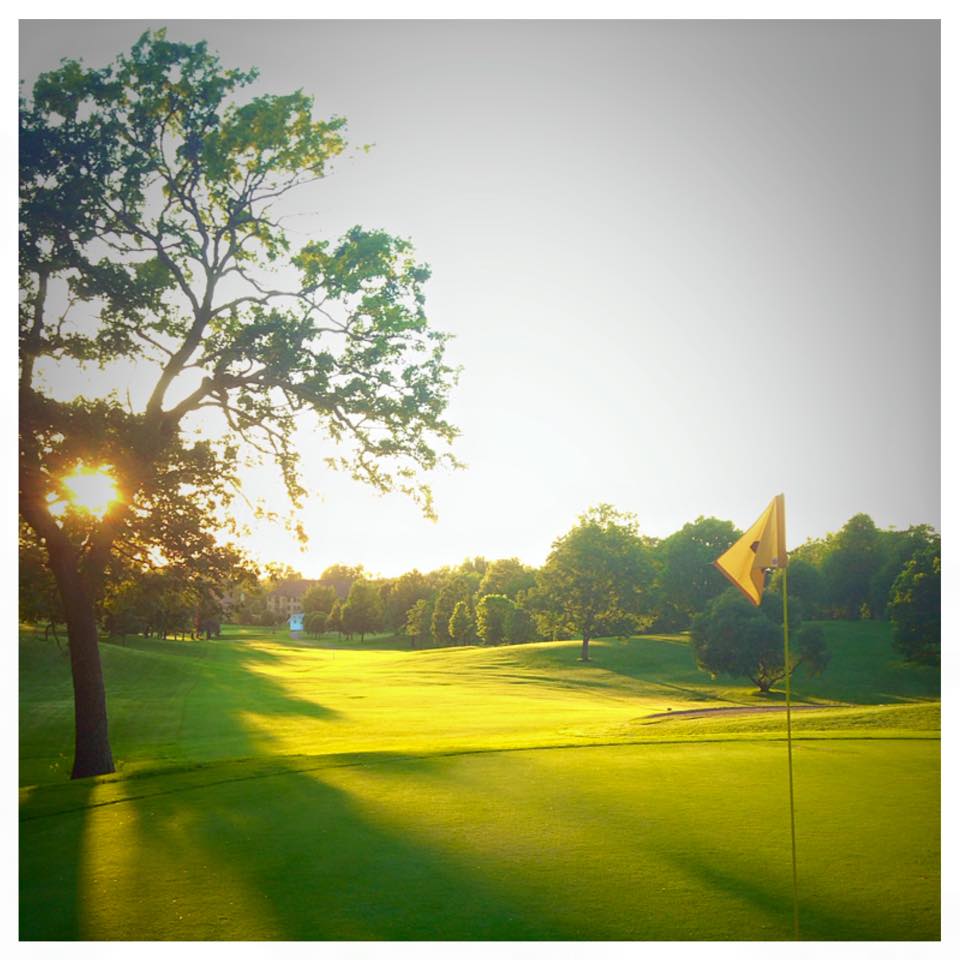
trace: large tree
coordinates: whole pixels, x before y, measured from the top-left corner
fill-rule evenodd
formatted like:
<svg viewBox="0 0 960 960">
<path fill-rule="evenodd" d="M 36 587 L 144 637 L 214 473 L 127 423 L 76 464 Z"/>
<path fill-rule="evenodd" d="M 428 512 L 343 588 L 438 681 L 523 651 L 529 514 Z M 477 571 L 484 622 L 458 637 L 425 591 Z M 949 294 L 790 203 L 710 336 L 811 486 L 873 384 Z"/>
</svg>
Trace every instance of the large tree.
<svg viewBox="0 0 960 960">
<path fill-rule="evenodd" d="M 343 118 L 316 119 L 311 98 L 301 92 L 240 98 L 256 73 L 224 68 L 203 44 L 168 43 L 162 32 L 145 36 L 109 67 L 94 70 L 72 60 L 39 78 L 20 108 L 20 513 L 42 542 L 63 603 L 73 674 L 76 730 L 74 778 L 113 771 L 95 614 L 111 555 L 162 556 L 169 562 L 201 553 L 211 544 L 217 515 L 233 496 L 240 450 L 257 451 L 277 464 L 295 507 L 303 496 L 295 436 L 300 414 L 309 412 L 339 448 L 331 462 L 380 490 L 403 489 L 430 511 L 429 492 L 417 475 L 450 457 L 440 449 L 456 435 L 444 415 L 455 372 L 444 362 L 445 335 L 428 327 L 422 287 L 429 274 L 404 239 L 354 226 L 337 241 L 319 237 L 294 250 L 279 211 L 292 191 L 323 179 L 332 160 L 346 149 Z M 64 399 L 44 387 L 78 364 L 106 365 L 100 392 Z M 116 496 L 96 513 L 66 489 L 70 477 L 83 467 L 116 486 Z M 110 364 L 135 364 L 143 402 L 111 390 Z"/>
<path fill-rule="evenodd" d="M 652 568 L 647 545 L 638 534 L 636 520 L 632 515 L 619 512 L 607 504 L 602 504 L 581 515 L 573 529 L 555 542 L 544 566 L 538 573 L 537 584 L 538 601 L 554 611 L 582 640 L 580 660 L 589 661 L 589 641 L 606 630 L 621 631 L 641 613 L 651 584 Z"/>
</svg>

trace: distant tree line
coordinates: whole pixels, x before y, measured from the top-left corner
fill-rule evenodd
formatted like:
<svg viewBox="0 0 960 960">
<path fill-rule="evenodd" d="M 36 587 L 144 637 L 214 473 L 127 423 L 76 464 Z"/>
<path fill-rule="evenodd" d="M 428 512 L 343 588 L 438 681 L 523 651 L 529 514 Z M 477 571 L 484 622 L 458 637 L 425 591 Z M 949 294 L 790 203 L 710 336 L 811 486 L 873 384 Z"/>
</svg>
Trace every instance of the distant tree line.
<svg viewBox="0 0 960 960">
<path fill-rule="evenodd" d="M 729 672 L 731 661 L 708 644 L 707 623 L 712 616 L 728 635 L 750 635 L 766 660 L 750 667 L 761 690 L 783 677 L 782 651 L 777 659 L 779 624 L 781 572 L 773 574 L 762 610 L 742 606 L 712 562 L 742 534 L 730 521 L 701 516 L 662 540 L 640 534 L 636 518 L 603 503 L 585 512 L 570 530 L 555 541 L 544 565 L 536 569 L 515 558 L 488 560 L 480 556 L 428 572 L 413 570 L 392 578 L 371 577 L 362 566 L 332 565 L 302 597 L 306 631 L 315 635 L 334 633 L 364 641 L 371 633 L 405 637 L 412 648 L 526 643 L 541 640 L 580 639 L 582 660 L 589 659 L 592 638 L 691 630 L 695 655 L 705 670 Z M 925 663 L 939 663 L 940 537 L 929 525 L 881 531 L 867 514 L 856 514 L 837 532 L 808 541 L 791 552 L 787 582 L 792 623 L 796 617 L 796 656 L 814 670 L 826 665 L 821 639 L 803 624 L 832 619 L 888 619 L 893 623 L 896 646 L 906 658 Z M 239 623 L 274 626 L 286 621 L 286 614 L 270 611 L 266 596 L 286 581 L 303 579 L 292 567 L 270 563 L 259 578 L 233 554 L 206 559 L 193 570 L 128 571 L 104 599 L 100 612 L 103 630 L 116 634 L 216 633 L 225 615 Z M 37 622 L 62 623 L 55 591 L 29 538 L 21 543 L 21 618 Z M 225 610 L 224 596 L 234 599 Z M 759 612 L 767 623 L 752 619 Z"/>
<path fill-rule="evenodd" d="M 730 588 L 712 562 L 742 534 L 730 521 L 701 516 L 662 540 L 640 534 L 636 518 L 603 504 L 588 510 L 568 532 L 555 541 L 545 564 L 539 570 L 513 558 L 490 560 L 478 557 L 425 573 L 415 569 L 394 578 L 372 578 L 361 568 L 338 564 L 327 569 L 304 597 L 305 627 L 312 634 L 334 633 L 345 636 L 377 634 L 405 635 L 413 648 L 474 644 L 491 645 L 575 638 L 582 641 L 581 657 L 588 660 L 590 640 L 598 636 L 691 630 Z M 902 530 L 880 530 L 866 514 L 856 514 L 838 532 L 808 541 L 791 552 L 788 580 L 791 620 L 796 619 L 796 656 L 811 669 L 822 669 L 826 661 L 822 643 L 809 621 L 837 619 L 891 619 L 899 648 L 906 657 L 933 663 L 939 652 L 939 536 L 926 524 Z M 782 678 L 782 651 L 777 664 L 782 574 L 773 574 L 761 614 L 776 627 L 772 634 L 762 622 L 753 633 L 768 647 L 765 664 L 753 669 L 761 689 Z M 721 604 L 722 617 L 749 617 L 732 597 Z M 254 597 L 248 610 L 265 610 L 262 598 Z M 301 574 L 287 568 L 285 577 L 296 580 Z M 266 590 L 277 584 L 275 579 L 264 583 Z"/>
<path fill-rule="evenodd" d="M 259 590 L 257 569 L 234 545 L 218 546 L 208 542 L 203 550 L 172 563 L 152 564 L 117 553 L 111 556 L 104 588 L 95 605 L 95 616 L 100 635 L 115 639 L 136 635 L 151 636 L 164 639 L 188 636 L 210 638 L 218 635 L 226 617 L 231 593 Z M 59 642 L 59 632 L 66 622 L 61 596 L 34 532 L 25 524 L 21 524 L 19 532 L 19 618 L 21 622 L 40 625 Z"/>
</svg>

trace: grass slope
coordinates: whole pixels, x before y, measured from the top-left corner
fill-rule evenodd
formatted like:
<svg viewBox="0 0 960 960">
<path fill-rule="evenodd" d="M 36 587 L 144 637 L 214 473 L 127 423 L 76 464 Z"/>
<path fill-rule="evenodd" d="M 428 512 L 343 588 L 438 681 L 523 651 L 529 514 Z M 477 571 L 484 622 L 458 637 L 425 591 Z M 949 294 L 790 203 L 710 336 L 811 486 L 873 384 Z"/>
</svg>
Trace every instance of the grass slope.
<svg viewBox="0 0 960 960">
<path fill-rule="evenodd" d="M 238 629 L 211 643 L 139 641 L 103 647 L 117 775 L 68 783 L 72 709 L 68 665 L 52 643 L 21 638 L 21 937 L 25 939 L 115 938 L 524 939 L 765 939 L 789 937 L 791 913 L 782 713 L 686 719 L 653 715 L 700 707 L 773 703 L 740 684 L 712 681 L 693 666 L 686 642 L 670 636 L 596 642 L 591 665 L 576 662 L 577 644 L 408 651 L 376 639 L 363 648 L 336 643 L 288 642 L 283 636 Z M 930 939 L 939 936 L 939 679 L 936 671 L 906 667 L 893 656 L 885 624 L 827 624 L 834 660 L 823 678 L 797 679 L 799 699 L 847 706 L 797 713 L 796 776 L 803 932 L 810 939 Z"/>
</svg>

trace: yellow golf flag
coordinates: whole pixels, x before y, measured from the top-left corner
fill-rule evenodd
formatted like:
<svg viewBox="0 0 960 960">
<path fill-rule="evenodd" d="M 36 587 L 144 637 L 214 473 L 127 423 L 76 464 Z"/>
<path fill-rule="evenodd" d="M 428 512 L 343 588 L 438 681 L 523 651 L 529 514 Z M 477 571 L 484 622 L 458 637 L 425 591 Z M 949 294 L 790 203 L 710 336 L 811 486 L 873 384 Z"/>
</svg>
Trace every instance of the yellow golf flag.
<svg viewBox="0 0 960 960">
<path fill-rule="evenodd" d="M 752 527 L 732 546 L 714 562 L 715 566 L 756 605 L 760 605 L 764 582 L 765 569 L 787 567 L 787 552 L 785 540 L 785 517 L 784 494 L 775 497 Z"/>
</svg>

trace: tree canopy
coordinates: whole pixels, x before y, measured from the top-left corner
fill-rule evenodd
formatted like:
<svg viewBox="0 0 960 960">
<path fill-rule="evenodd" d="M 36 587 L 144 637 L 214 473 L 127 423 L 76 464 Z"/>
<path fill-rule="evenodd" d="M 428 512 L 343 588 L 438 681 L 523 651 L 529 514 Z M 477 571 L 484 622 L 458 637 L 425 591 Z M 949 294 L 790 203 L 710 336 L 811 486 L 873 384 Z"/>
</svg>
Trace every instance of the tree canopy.
<svg viewBox="0 0 960 960">
<path fill-rule="evenodd" d="M 555 541 L 545 564 L 538 574 L 537 587 L 542 603 L 564 619 L 582 638 L 581 660 L 589 660 L 589 639 L 601 635 L 604 628 L 618 632 L 642 611 L 644 599 L 652 581 L 653 570 L 646 545 L 637 532 L 636 518 L 632 514 L 621 513 L 608 504 L 600 504 L 579 517 L 577 524 L 566 534 Z"/>
</svg>

